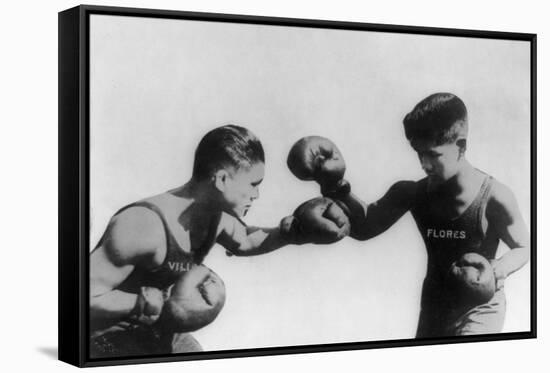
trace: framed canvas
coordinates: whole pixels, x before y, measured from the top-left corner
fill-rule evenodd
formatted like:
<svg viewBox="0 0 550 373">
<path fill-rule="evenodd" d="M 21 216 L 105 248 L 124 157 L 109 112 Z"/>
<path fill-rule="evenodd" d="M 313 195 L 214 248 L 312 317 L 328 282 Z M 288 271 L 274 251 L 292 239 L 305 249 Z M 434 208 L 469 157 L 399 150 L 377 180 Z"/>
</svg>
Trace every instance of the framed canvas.
<svg viewBox="0 0 550 373">
<path fill-rule="evenodd" d="M 536 34 L 419 27 L 95 6 L 80 6 L 59 13 L 59 359 L 81 367 L 124 364 L 531 338 L 536 337 Z"/>
</svg>

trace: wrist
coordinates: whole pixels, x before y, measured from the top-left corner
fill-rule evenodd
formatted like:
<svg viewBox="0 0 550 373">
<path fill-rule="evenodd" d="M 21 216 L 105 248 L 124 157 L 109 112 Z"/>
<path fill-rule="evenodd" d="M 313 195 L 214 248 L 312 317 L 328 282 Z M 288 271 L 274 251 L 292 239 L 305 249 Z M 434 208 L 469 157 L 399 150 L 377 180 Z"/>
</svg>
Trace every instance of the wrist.
<svg viewBox="0 0 550 373">
<path fill-rule="evenodd" d="M 157 320 L 162 310 L 165 299 L 165 293 L 159 289 L 154 287 L 147 287 L 145 286 L 140 288 L 140 290 L 137 296 L 135 305 L 130 314 L 130 317 L 141 323 L 150 325 Z"/>
<path fill-rule="evenodd" d="M 341 179 L 336 182 L 330 184 L 326 183 L 321 185 L 321 194 L 326 197 L 334 199 L 341 199 L 345 197 L 350 194 L 351 190 L 351 185 L 346 179 Z"/>
<path fill-rule="evenodd" d="M 504 284 L 504 282 L 506 278 L 506 274 L 504 273 L 503 272 L 498 264 L 498 260 L 493 258 L 490 262 L 493 272 L 495 280 L 495 286 L 496 290 L 498 290 L 502 288 Z"/>
<path fill-rule="evenodd" d="M 279 226 L 279 233 L 284 245 L 287 244 L 300 245 L 305 243 L 298 219 L 291 215 L 282 219 Z"/>
</svg>

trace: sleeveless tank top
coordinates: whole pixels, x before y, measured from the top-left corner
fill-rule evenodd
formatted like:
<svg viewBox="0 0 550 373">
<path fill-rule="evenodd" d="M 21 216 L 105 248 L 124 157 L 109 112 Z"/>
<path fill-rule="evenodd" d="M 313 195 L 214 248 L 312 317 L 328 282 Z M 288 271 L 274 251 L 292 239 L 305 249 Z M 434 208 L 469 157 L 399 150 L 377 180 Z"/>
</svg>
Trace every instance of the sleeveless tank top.
<svg viewBox="0 0 550 373">
<path fill-rule="evenodd" d="M 132 207 L 144 207 L 154 212 L 159 218 L 163 226 L 166 238 L 166 256 L 163 262 L 159 267 L 151 269 L 136 267 L 133 272 L 115 289 L 121 290 L 126 292 L 137 293 L 142 286 L 150 286 L 163 289 L 173 284 L 182 273 L 189 270 L 193 264 L 200 264 L 215 242 L 217 228 L 221 215 L 211 220 L 205 239 L 200 247 L 186 248 L 182 247 L 174 235 L 175 228 L 181 225 L 178 221 L 182 209 L 174 208 L 173 198 L 178 198 L 167 193 L 136 202 L 124 207 L 117 212 L 115 216 Z"/>
<path fill-rule="evenodd" d="M 418 186 L 416 200 L 411 212 L 427 248 L 428 264 L 426 280 L 441 283 L 452 263 L 466 253 L 475 252 L 489 259 L 495 258 L 499 240 L 497 233 L 490 224 L 484 233 L 482 224 L 493 181 L 492 176 L 486 175 L 475 198 L 462 214 L 455 218 L 447 218 L 442 215 L 440 205 L 430 197 L 427 188 L 427 178 L 419 181 Z"/>
</svg>

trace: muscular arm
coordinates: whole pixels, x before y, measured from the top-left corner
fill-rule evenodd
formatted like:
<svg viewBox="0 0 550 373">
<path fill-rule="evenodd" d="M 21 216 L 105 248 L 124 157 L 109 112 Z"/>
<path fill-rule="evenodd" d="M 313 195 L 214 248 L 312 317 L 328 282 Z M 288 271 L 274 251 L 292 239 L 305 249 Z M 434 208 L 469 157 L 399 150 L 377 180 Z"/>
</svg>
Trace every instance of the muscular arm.
<svg viewBox="0 0 550 373">
<path fill-rule="evenodd" d="M 224 248 L 232 254 L 238 256 L 250 256 L 268 253 L 288 244 L 281 234 L 279 228 L 269 228 L 249 227 L 239 220 L 229 215 L 224 213 L 220 222 L 220 233 L 217 240 Z"/>
<path fill-rule="evenodd" d="M 136 306 L 137 294 L 128 293 L 114 289 L 126 279 L 137 266 L 151 267 L 162 261 L 161 248 L 165 246 L 164 237 L 161 222 L 153 212 L 141 207 L 133 207 L 112 218 L 99 246 L 90 255 L 90 318 L 93 325 L 100 324 L 117 320 L 130 314 Z"/>
<path fill-rule="evenodd" d="M 367 240 L 384 232 L 398 220 L 411 208 L 416 191 L 416 182 L 408 181 L 400 181 L 391 186 L 384 196 L 377 201 L 368 205 L 352 193 L 344 197 L 338 199 L 346 205 L 351 224 L 351 232 L 350 236 L 358 240 Z"/>
<path fill-rule="evenodd" d="M 511 190 L 502 184 L 495 183 L 491 197 L 488 203 L 486 213 L 489 225 L 493 225 L 497 230 L 499 237 L 511 250 L 499 258 L 492 261 L 497 280 L 503 280 L 511 274 L 524 266 L 529 261 L 530 251 L 529 234 L 525 223 L 521 214 L 515 197 Z"/>
</svg>

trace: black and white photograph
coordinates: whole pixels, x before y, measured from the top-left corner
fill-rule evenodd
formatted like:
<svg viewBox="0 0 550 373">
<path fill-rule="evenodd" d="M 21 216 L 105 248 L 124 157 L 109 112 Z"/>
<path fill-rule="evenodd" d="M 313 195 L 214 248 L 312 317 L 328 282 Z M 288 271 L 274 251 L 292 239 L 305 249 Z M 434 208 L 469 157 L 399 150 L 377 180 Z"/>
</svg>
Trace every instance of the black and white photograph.
<svg viewBox="0 0 550 373">
<path fill-rule="evenodd" d="M 198 357 L 208 353 L 286 348 L 364 344 L 364 348 L 398 342 L 417 344 L 530 337 L 533 332 L 532 220 L 533 216 L 533 86 L 532 35 L 487 33 L 485 37 L 433 30 L 308 23 L 256 19 L 177 16 L 103 11 L 89 14 L 87 59 L 88 186 L 86 350 L 88 360 L 134 359 L 172 355 Z"/>
</svg>

